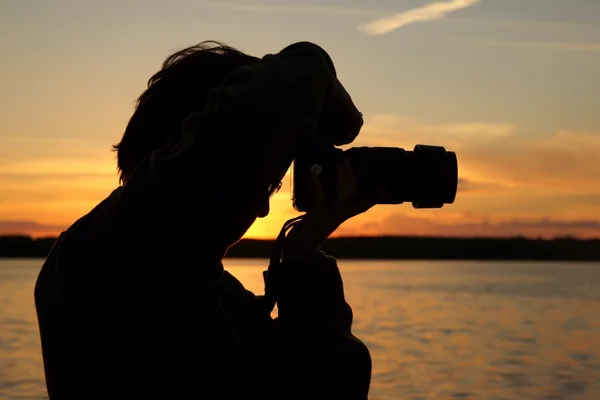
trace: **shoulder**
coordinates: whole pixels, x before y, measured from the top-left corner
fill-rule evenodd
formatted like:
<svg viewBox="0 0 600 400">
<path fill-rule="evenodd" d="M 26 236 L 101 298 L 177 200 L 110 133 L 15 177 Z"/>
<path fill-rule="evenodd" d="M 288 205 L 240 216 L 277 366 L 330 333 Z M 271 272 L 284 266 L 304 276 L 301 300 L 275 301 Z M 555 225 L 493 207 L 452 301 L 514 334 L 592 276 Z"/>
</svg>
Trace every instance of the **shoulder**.
<svg viewBox="0 0 600 400">
<path fill-rule="evenodd" d="M 104 247 L 107 242 L 114 215 L 115 208 L 120 196 L 121 187 L 112 191 L 110 195 L 97 205 L 88 213 L 73 223 L 66 231 L 62 232 L 52 248 L 45 264 L 59 261 L 66 266 L 66 261 L 73 260 L 85 260 L 87 264 L 94 259 L 99 249 Z"/>
</svg>

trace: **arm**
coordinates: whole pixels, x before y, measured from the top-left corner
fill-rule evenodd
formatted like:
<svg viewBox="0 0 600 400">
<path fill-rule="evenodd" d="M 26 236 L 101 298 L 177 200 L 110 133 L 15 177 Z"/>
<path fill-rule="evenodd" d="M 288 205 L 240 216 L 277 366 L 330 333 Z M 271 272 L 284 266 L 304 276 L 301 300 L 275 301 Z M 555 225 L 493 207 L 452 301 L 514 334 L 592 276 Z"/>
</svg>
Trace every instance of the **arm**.
<svg viewBox="0 0 600 400">
<path fill-rule="evenodd" d="M 355 196 L 353 172 L 347 161 L 343 161 L 336 167 L 338 196 L 331 204 L 331 208 L 326 208 L 318 175 L 312 175 L 310 183 L 310 211 L 299 221 L 286 223 L 278 239 L 283 257 L 283 265 L 269 269 L 268 287 L 278 303 L 280 315 L 272 343 L 271 374 L 276 385 L 266 390 L 272 398 L 282 397 L 305 398 L 314 397 L 348 399 L 366 399 L 369 391 L 371 372 L 371 359 L 367 347 L 351 333 L 352 312 L 345 299 L 342 279 L 334 259 L 319 251 L 327 237 L 344 221 L 367 210 L 377 203 L 377 197 L 363 198 Z M 287 236 L 283 236 L 289 226 L 293 226 Z M 278 252 L 273 259 L 277 260 Z"/>
<path fill-rule="evenodd" d="M 371 358 L 367 347 L 351 333 L 352 310 L 345 298 L 342 280 L 335 259 L 322 252 L 315 252 L 310 256 L 289 260 L 282 265 L 278 281 L 278 303 L 279 317 L 275 320 L 271 342 L 268 347 L 271 355 L 270 364 L 265 369 L 270 372 L 265 398 L 297 398 L 366 399 L 369 391 L 371 375 Z"/>
<path fill-rule="evenodd" d="M 247 361 L 245 374 L 256 398 L 261 400 L 323 398 L 348 400 L 352 399 L 363 400 L 367 398 L 371 375 L 371 358 L 367 347 L 351 333 L 352 310 L 345 300 L 342 280 L 335 259 L 322 252 L 314 252 L 280 266 L 277 285 L 279 317 L 272 320 L 261 304 L 262 296 L 257 296 L 246 290 L 236 278 L 225 272 L 223 283 L 223 305 L 242 342 Z"/>
</svg>

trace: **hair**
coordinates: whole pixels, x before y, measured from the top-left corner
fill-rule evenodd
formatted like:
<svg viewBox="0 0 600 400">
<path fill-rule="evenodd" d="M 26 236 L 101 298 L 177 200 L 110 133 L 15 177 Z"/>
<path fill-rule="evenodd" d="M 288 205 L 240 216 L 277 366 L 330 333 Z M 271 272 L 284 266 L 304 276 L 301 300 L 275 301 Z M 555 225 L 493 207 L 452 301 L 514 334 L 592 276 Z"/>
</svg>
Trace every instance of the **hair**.
<svg viewBox="0 0 600 400">
<path fill-rule="evenodd" d="M 112 147 L 117 153 L 117 168 L 121 182 L 125 183 L 141 160 L 150 153 L 181 137 L 181 126 L 183 121 L 189 114 L 203 109 L 208 94 L 211 89 L 218 86 L 235 70 L 243 66 L 259 63 L 260 59 L 247 55 L 242 52 L 217 41 L 205 41 L 196 45 L 185 48 L 167 57 L 163 63 L 162 68 L 149 79 L 146 89 L 136 101 L 134 113 L 130 119 L 120 142 Z"/>
</svg>

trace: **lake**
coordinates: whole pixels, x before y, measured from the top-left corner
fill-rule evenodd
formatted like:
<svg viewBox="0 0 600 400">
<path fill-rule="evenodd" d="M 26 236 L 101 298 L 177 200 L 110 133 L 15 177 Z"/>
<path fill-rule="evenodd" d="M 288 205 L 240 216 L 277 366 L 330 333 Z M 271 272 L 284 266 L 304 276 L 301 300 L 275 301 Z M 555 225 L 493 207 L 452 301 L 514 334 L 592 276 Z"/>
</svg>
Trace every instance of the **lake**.
<svg viewBox="0 0 600 400">
<path fill-rule="evenodd" d="M 533 399 L 548 400 L 571 399 L 600 400 L 600 263 L 385 261 L 361 261 L 339 260 L 347 297 L 355 313 L 354 333 L 369 346 L 373 360 L 373 375 L 370 399 Z M 43 260 L 0 260 L 0 399 L 46 399 L 38 329 L 33 300 L 33 286 Z M 262 293 L 262 271 L 267 264 L 266 260 L 226 259 L 225 266 L 253 292 Z"/>
</svg>

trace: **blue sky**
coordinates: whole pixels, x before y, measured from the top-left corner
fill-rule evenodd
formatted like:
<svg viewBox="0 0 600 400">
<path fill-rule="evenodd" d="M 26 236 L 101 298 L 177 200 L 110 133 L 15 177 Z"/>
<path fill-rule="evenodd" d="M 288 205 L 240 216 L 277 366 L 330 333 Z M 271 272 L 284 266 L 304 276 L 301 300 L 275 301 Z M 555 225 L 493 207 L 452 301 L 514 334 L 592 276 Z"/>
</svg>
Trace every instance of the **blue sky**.
<svg viewBox="0 0 600 400">
<path fill-rule="evenodd" d="M 521 226 L 505 232 L 543 234 L 552 222 L 559 233 L 566 222 L 573 224 L 572 234 L 589 235 L 591 224 L 600 219 L 600 162 L 595 154 L 600 148 L 600 79 L 600 3 L 596 0 L 453 0 L 433 2 L 420 0 L 376 1 L 172 1 L 4 0 L 0 5 L 0 42 L 5 53 L 0 67 L 1 105 L 5 115 L 0 122 L 0 188 L 12 194 L 0 200 L 0 220 L 63 227 L 92 206 L 117 184 L 110 144 L 117 142 L 132 111 L 133 102 L 162 61 L 171 51 L 208 39 L 220 40 L 258 56 L 275 52 L 295 41 L 308 40 L 320 44 L 333 56 L 340 78 L 368 119 L 359 143 L 410 147 L 419 142 L 445 145 L 459 152 L 462 177 L 472 186 L 457 198 L 457 203 L 435 217 L 448 223 L 432 230 L 455 233 L 457 224 L 484 234 L 490 223 L 502 227 L 518 221 Z M 378 221 L 380 230 L 403 234 L 408 223 L 383 223 L 398 214 L 422 226 L 435 215 L 406 209 L 383 207 L 348 227 L 353 232 Z M 395 16 L 406 24 L 377 36 L 360 27 Z M 283 205 L 271 223 L 262 222 L 255 235 L 270 235 L 288 212 Z M 523 220 L 538 228 L 523 228 Z"/>
</svg>

